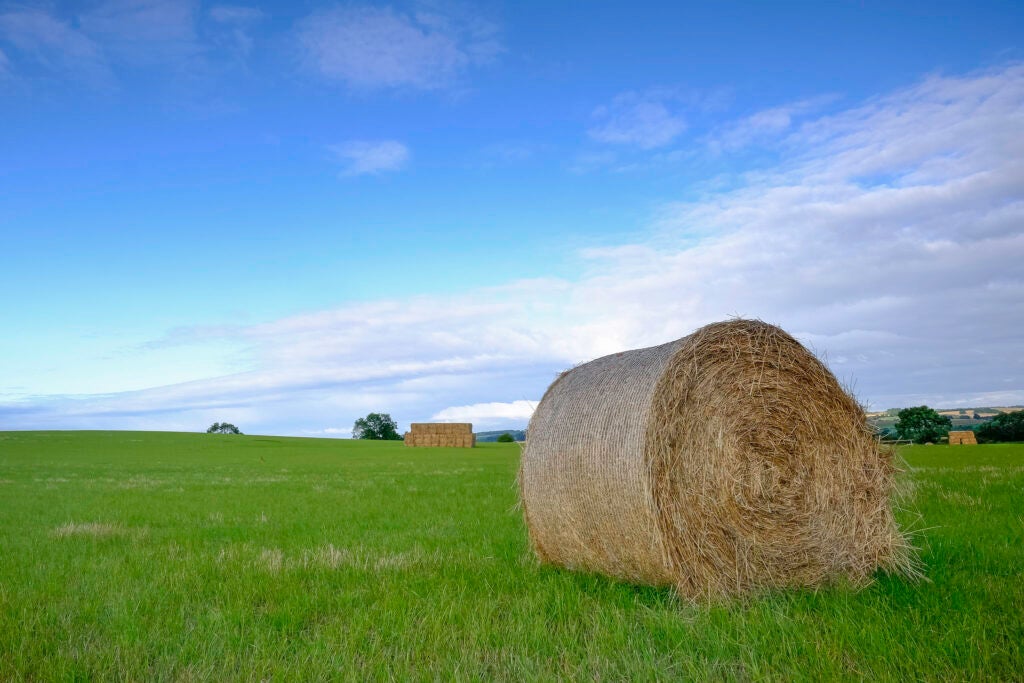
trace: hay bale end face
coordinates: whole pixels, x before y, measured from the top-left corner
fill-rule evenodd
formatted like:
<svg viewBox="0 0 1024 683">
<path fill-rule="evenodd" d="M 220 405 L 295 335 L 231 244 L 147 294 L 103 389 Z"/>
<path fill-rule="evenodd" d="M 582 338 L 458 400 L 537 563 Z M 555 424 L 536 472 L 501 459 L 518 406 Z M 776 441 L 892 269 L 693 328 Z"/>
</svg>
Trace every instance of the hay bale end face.
<svg viewBox="0 0 1024 683">
<path fill-rule="evenodd" d="M 764 588 L 814 586 L 844 577 L 858 585 L 869 582 L 875 570 L 912 571 L 910 547 L 895 523 L 890 500 L 894 470 L 890 451 L 882 448 L 868 428 L 863 410 L 820 361 L 783 330 L 759 321 L 737 320 L 708 325 L 687 337 L 664 345 L 605 356 L 563 373 L 546 392 L 530 422 L 520 470 L 521 495 L 532 547 L 542 562 L 658 585 L 672 585 L 687 597 L 734 595 Z"/>
<path fill-rule="evenodd" d="M 472 431 L 472 423 L 411 423 L 410 432 L 406 432 L 403 438 L 406 446 L 415 447 L 451 447 L 470 448 L 475 447 L 475 436 Z"/>
</svg>

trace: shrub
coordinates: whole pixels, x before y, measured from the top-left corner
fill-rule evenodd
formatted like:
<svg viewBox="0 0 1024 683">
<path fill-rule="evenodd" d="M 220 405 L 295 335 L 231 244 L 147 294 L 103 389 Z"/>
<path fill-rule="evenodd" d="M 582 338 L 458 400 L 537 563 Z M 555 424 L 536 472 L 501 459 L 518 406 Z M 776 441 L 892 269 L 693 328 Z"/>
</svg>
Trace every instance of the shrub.
<svg viewBox="0 0 1024 683">
<path fill-rule="evenodd" d="M 230 423 L 222 423 L 214 422 L 206 431 L 206 433 L 231 434 L 236 434 L 241 435 L 242 433 L 236 426 Z"/>
<path fill-rule="evenodd" d="M 1024 409 L 1013 412 L 1000 414 L 976 429 L 976 435 L 982 440 L 986 442 L 1017 441 L 1024 441 Z"/>
</svg>

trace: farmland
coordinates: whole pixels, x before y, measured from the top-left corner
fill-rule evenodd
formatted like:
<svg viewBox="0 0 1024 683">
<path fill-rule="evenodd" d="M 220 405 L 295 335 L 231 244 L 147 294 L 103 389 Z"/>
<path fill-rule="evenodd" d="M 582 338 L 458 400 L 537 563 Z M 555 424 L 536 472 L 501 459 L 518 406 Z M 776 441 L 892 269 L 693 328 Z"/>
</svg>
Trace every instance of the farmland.
<svg viewBox="0 0 1024 683">
<path fill-rule="evenodd" d="M 592 679 L 1017 678 L 1024 669 L 1024 516 L 1024 445 L 910 447 L 901 452 L 913 470 L 900 476 L 902 525 L 915 531 L 926 578 L 916 582 L 885 576 L 860 593 L 838 586 L 816 592 L 775 593 L 711 606 L 679 602 L 669 590 L 632 586 L 597 577 L 537 566 L 527 547 L 515 489 L 518 444 L 484 444 L 474 449 L 406 449 L 400 443 L 142 432 L 0 432 L 0 680 L 113 678 L 142 679 Z"/>
</svg>

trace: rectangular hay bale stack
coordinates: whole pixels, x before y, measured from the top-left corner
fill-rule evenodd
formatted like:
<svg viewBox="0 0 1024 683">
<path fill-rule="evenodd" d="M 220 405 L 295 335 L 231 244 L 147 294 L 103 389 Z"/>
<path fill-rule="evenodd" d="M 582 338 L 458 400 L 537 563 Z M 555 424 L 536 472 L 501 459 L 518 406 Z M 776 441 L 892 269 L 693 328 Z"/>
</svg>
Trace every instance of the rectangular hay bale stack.
<svg viewBox="0 0 1024 683">
<path fill-rule="evenodd" d="M 406 446 L 415 447 L 474 447 L 475 441 L 471 423 L 411 423 L 410 431 L 405 434 L 404 440 Z"/>
<path fill-rule="evenodd" d="M 966 430 L 964 431 L 950 431 L 948 435 L 948 441 L 950 445 L 976 445 L 977 443 L 976 437 L 973 431 Z"/>
</svg>

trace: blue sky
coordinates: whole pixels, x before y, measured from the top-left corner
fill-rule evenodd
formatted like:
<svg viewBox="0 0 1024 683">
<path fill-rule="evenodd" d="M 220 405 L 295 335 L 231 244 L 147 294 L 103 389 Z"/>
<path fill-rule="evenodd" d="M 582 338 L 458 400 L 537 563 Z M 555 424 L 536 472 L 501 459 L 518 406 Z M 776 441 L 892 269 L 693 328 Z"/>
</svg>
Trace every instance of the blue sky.
<svg viewBox="0 0 1024 683">
<path fill-rule="evenodd" d="M 360 414 L 384 409 L 400 420 L 471 419 L 481 428 L 522 426 L 555 372 L 596 355 L 671 339 L 733 314 L 780 323 L 815 349 L 873 407 L 1024 403 L 1024 230 L 1024 128 L 1023 11 L 1018 3 L 591 3 L 583 10 L 568 3 L 204 3 L 173 0 L 101 0 L 93 3 L 0 3 L 0 326 L 0 428 L 201 429 L 214 420 L 231 420 L 249 432 L 343 436 Z"/>
</svg>

